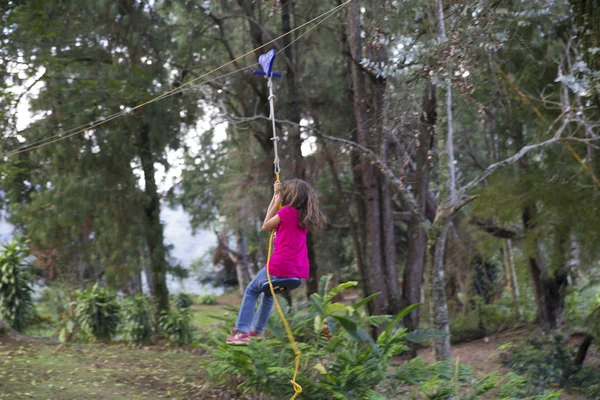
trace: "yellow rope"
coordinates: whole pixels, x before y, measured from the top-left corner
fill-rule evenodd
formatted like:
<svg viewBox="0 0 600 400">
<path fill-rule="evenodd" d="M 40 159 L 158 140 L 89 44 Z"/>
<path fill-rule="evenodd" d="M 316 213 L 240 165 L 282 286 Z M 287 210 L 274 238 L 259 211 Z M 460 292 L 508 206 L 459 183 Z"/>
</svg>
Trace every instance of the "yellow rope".
<svg viewBox="0 0 600 400">
<path fill-rule="evenodd" d="M 295 400 L 298 395 L 302 393 L 302 388 L 296 381 L 297 376 L 300 364 L 300 359 L 302 354 L 298 347 L 288 322 L 280 306 L 275 293 L 271 278 L 270 272 L 269 270 L 275 230 L 275 228 L 271 233 L 270 237 L 268 255 L 266 269 L 270 290 L 274 300 L 274 303 L 284 325 L 285 330 L 295 355 L 295 368 L 292 380 L 290 381 L 294 389 L 295 393 L 291 399 L 291 400 Z M 276 175 L 276 179 L 279 180 L 279 174 L 277 171 Z M 277 208 L 281 209 L 281 204 L 279 204 Z"/>
</svg>

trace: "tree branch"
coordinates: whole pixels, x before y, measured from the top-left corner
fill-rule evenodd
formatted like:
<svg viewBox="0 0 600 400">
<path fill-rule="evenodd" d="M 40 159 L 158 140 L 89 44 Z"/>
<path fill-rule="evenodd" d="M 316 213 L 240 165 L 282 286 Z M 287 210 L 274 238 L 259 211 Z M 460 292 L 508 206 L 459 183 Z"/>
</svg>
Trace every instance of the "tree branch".
<svg viewBox="0 0 600 400">
<path fill-rule="evenodd" d="M 461 192 L 465 193 L 472 189 L 495 171 L 500 168 L 513 164 L 517 162 L 531 151 L 536 149 L 542 147 L 559 142 L 562 134 L 566 127 L 571 121 L 568 119 L 564 119 L 560 127 L 552 138 L 543 142 L 525 146 L 518 152 L 512 156 L 501 161 L 490 165 L 476 178 L 461 188 Z"/>
<path fill-rule="evenodd" d="M 495 225 L 492 220 L 484 220 L 478 217 L 474 217 L 469 220 L 470 224 L 478 227 L 485 232 L 493 236 L 498 238 L 509 239 L 519 239 L 522 237 L 522 233 L 512 229 L 499 226 Z"/>
</svg>

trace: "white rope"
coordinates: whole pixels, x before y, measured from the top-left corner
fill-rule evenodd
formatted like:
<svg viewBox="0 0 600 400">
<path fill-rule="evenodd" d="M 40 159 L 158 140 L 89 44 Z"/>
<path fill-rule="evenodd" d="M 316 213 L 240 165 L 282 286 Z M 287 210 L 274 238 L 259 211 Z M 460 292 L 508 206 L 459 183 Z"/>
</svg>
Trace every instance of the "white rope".
<svg viewBox="0 0 600 400">
<path fill-rule="evenodd" d="M 269 98 L 268 98 L 270 106 L 270 117 L 272 124 L 273 136 L 271 139 L 274 144 L 274 171 L 277 175 L 280 171 L 280 162 L 278 154 L 278 145 L 279 137 L 277 136 L 277 132 L 276 125 L 274 104 L 275 96 L 273 92 L 273 85 L 272 78 L 270 75 L 268 78 Z"/>
</svg>

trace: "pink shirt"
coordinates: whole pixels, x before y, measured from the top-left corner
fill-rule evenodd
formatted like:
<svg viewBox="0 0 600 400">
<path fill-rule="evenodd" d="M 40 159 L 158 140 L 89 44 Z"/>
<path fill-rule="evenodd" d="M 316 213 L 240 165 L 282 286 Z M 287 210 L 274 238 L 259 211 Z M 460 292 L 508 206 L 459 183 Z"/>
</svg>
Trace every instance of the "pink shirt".
<svg viewBox="0 0 600 400">
<path fill-rule="evenodd" d="M 275 230 L 274 249 L 271 258 L 269 270 L 270 274 L 278 277 L 285 278 L 293 277 L 303 279 L 309 279 L 309 264 L 306 240 L 307 230 L 299 228 L 299 219 L 298 212 L 295 208 L 288 206 L 283 206 L 277 213 L 281 221 Z"/>
</svg>

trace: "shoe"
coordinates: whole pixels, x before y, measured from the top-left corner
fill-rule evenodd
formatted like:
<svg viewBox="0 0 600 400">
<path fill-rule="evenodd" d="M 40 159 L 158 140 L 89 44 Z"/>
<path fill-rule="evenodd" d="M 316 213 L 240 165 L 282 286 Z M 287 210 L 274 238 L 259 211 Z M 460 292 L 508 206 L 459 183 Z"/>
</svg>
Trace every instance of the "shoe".
<svg viewBox="0 0 600 400">
<path fill-rule="evenodd" d="M 250 341 L 250 336 L 247 334 L 240 332 L 238 333 L 237 333 L 233 336 L 227 339 L 226 343 L 230 345 L 243 346 L 248 345 Z"/>
<path fill-rule="evenodd" d="M 262 338 L 262 334 L 258 333 L 251 329 L 249 334 L 248 335 L 252 338 Z M 232 335 L 235 335 L 243 332 L 238 331 L 235 327 L 231 327 L 230 331 Z"/>
</svg>

